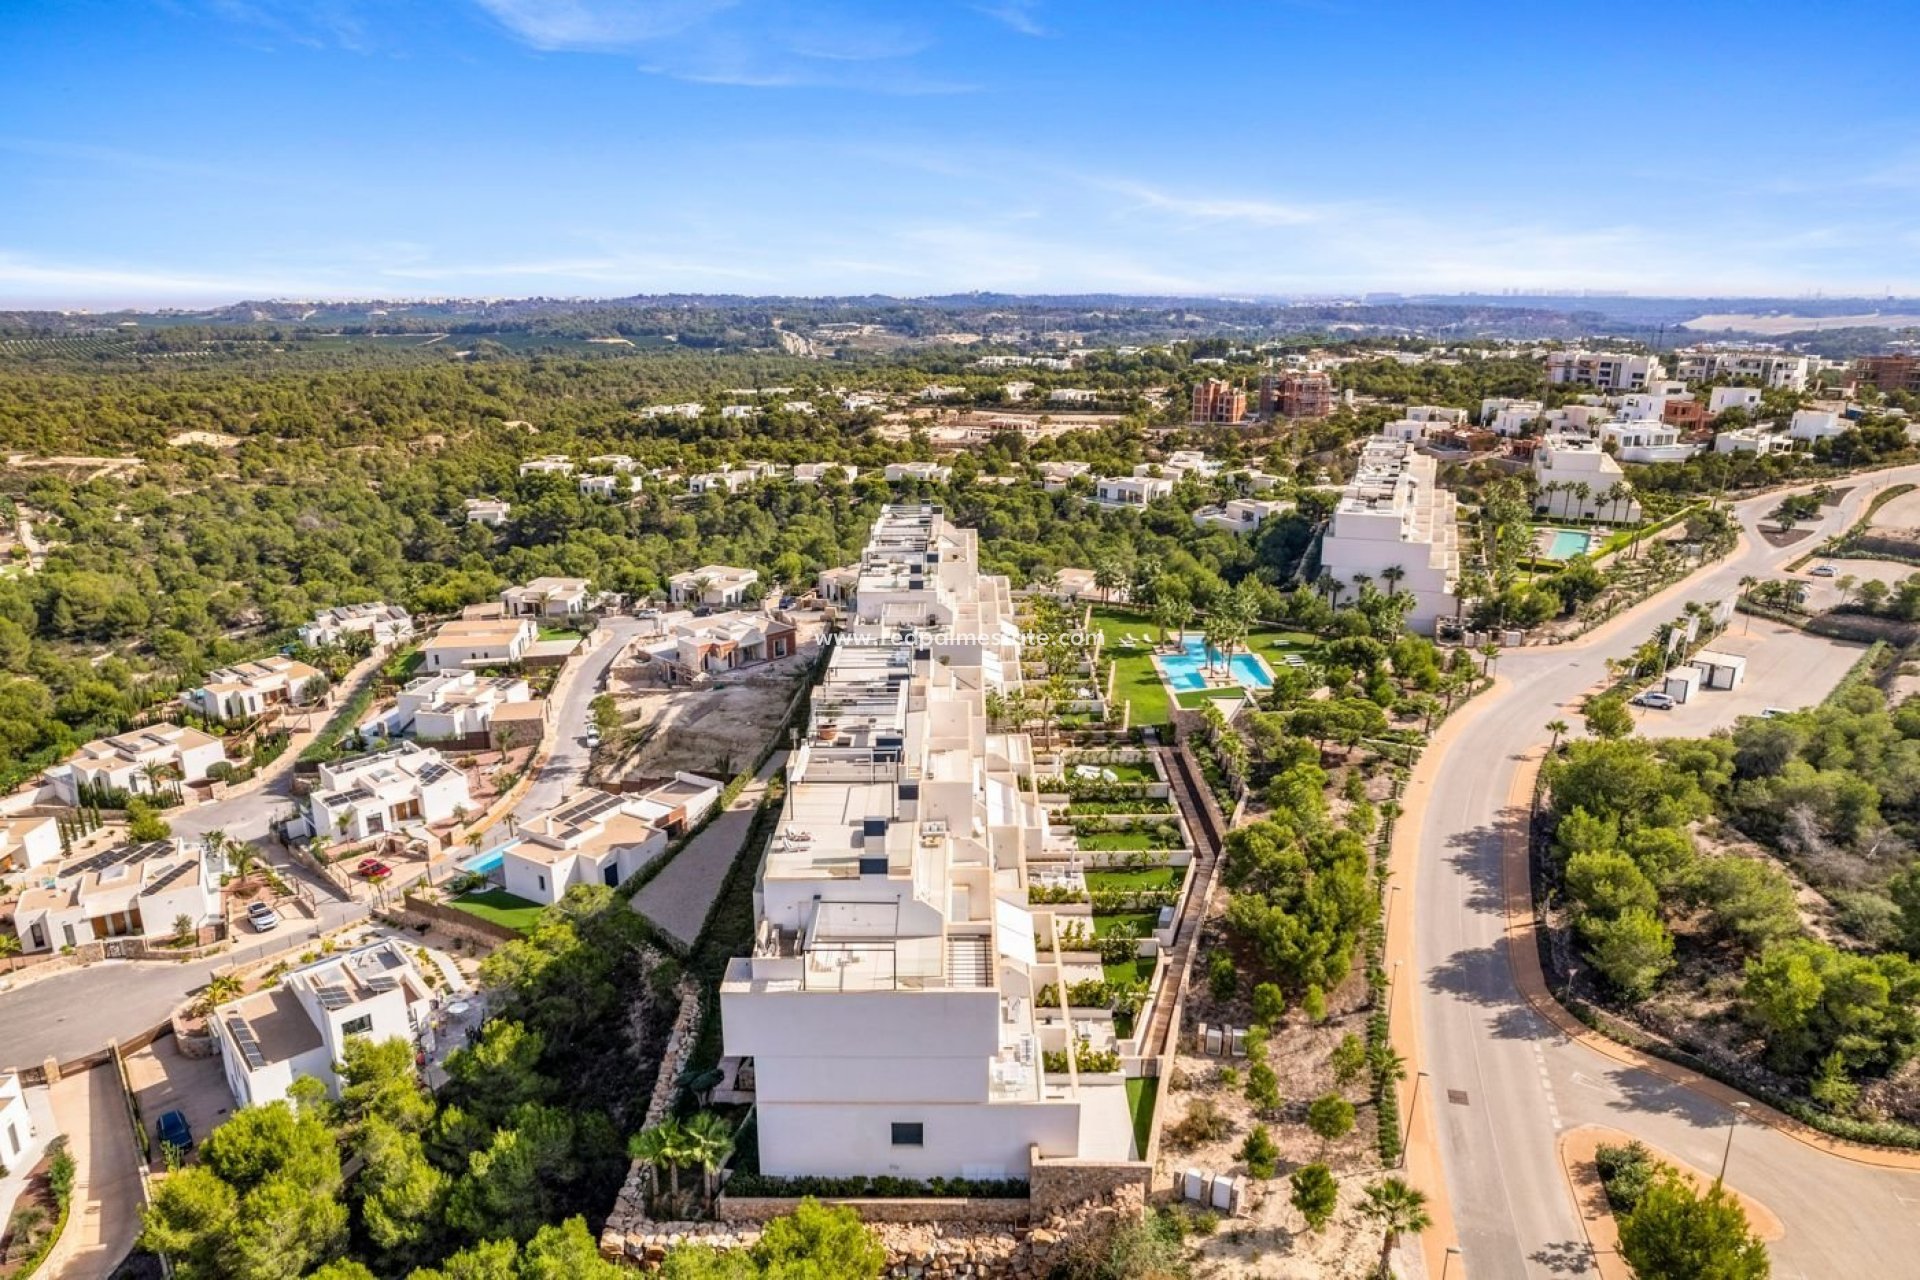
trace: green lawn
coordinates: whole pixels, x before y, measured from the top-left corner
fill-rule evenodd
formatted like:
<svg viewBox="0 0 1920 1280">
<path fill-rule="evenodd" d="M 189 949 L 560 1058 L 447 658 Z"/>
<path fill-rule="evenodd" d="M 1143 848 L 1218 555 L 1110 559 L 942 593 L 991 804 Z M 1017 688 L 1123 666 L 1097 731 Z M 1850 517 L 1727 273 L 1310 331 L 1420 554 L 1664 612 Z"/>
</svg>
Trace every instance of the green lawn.
<svg viewBox="0 0 1920 1280">
<path fill-rule="evenodd" d="M 1157 1096 L 1157 1078 L 1141 1076 L 1126 1079 L 1124 1083 L 1133 1124 L 1136 1159 L 1144 1159 L 1150 1142 L 1152 1117 Z"/>
<path fill-rule="evenodd" d="M 1168 889 L 1178 889 L 1183 880 L 1185 868 L 1177 867 L 1161 867 L 1132 870 L 1086 870 L 1084 874 L 1088 889 L 1093 892 Z"/>
<path fill-rule="evenodd" d="M 1139 851 L 1153 848 L 1151 833 L 1144 831 L 1116 831 L 1108 833 L 1075 836 L 1077 847 L 1082 851 Z"/>
<path fill-rule="evenodd" d="M 1159 915 L 1158 911 L 1097 913 L 1092 916 L 1094 937 L 1099 938 L 1105 936 L 1119 926 L 1132 925 L 1138 937 L 1151 937 L 1157 925 Z"/>
<path fill-rule="evenodd" d="M 1115 660 L 1114 697 L 1132 702 L 1132 723 L 1163 725 L 1170 721 L 1173 707 L 1164 684 L 1150 658 L 1159 632 L 1148 617 L 1106 607 L 1093 608 L 1092 623 L 1104 633 L 1106 654 Z M 1246 648 L 1262 657 L 1276 671 L 1283 665 L 1282 656 L 1288 652 L 1308 653 L 1320 643 L 1312 634 L 1280 629 L 1262 629 L 1249 634 Z M 1179 696 L 1181 709 L 1196 709 L 1204 697 L 1233 696 L 1236 690 L 1201 690 Z M 1120 642 L 1130 634 L 1137 643 L 1129 647 Z"/>
<path fill-rule="evenodd" d="M 499 889 L 490 889 L 466 894 L 451 900 L 447 905 L 474 915 L 479 918 L 523 933 L 529 931 L 546 908 L 541 904 L 529 901 Z"/>
<path fill-rule="evenodd" d="M 1103 963 L 1103 978 L 1110 984 L 1123 984 L 1135 982 L 1150 982 L 1158 959 L 1148 956 L 1136 956 L 1126 960 Z"/>
<path fill-rule="evenodd" d="M 1242 690 L 1236 686 L 1232 688 L 1215 688 L 1181 693 L 1176 696 L 1179 707 L 1184 710 L 1199 710 L 1206 702 L 1222 700 L 1238 700 L 1242 695 Z"/>
<path fill-rule="evenodd" d="M 541 625 L 538 630 L 538 640 L 543 641 L 566 640 L 580 640 L 580 633 L 570 627 L 546 625 Z"/>
</svg>

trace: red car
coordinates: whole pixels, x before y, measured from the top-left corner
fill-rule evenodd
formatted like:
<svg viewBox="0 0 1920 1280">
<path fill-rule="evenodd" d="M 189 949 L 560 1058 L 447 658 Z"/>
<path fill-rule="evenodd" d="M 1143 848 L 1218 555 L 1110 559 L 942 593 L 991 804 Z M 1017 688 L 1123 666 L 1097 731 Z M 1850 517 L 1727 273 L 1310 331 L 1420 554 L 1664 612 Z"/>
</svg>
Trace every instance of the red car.
<svg viewBox="0 0 1920 1280">
<path fill-rule="evenodd" d="M 368 879 L 378 879 L 388 877 L 391 873 L 391 868 L 376 858 L 367 858 L 360 862 L 357 869 L 360 875 Z"/>
</svg>

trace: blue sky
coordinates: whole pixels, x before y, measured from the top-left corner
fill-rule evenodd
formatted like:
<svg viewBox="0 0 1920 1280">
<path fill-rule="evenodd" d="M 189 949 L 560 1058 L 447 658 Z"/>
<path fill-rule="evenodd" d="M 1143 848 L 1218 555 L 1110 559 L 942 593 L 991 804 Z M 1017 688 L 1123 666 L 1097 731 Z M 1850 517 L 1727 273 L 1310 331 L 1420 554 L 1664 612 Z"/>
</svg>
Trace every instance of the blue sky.
<svg viewBox="0 0 1920 1280">
<path fill-rule="evenodd" d="M 1393 290 L 1602 288 L 1650 292 L 1920 292 L 1920 98 L 1912 90 L 1920 7 L 1909 2 L 1608 4 L 1366 0 L 978 0 L 0 0 L 0 305 L 99 305 L 289 297 L 610 295 L 663 291 L 917 294 L 967 289 L 1258 294 Z"/>
</svg>

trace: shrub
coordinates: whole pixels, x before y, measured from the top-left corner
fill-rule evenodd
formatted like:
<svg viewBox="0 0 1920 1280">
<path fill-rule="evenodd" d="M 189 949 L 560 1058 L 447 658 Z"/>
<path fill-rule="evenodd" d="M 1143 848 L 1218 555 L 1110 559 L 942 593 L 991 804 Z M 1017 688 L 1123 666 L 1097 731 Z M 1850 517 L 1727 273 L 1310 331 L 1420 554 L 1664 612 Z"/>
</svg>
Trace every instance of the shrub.
<svg viewBox="0 0 1920 1280">
<path fill-rule="evenodd" d="M 1253 1065 L 1248 1071 L 1245 1092 L 1247 1099 L 1257 1109 L 1264 1112 L 1277 1111 L 1281 1105 L 1277 1074 L 1271 1066 L 1263 1062 Z"/>
<path fill-rule="evenodd" d="M 1211 1099 L 1200 1097 L 1191 1101 L 1184 1117 L 1165 1132 L 1169 1142 L 1179 1149 L 1190 1149 L 1226 1138 L 1231 1131 L 1231 1122 L 1225 1114 Z"/>
<path fill-rule="evenodd" d="M 1596 1149 L 1595 1160 L 1609 1204 L 1617 1215 L 1627 1214 L 1637 1207 L 1659 1168 L 1648 1149 L 1640 1142 L 1634 1141 L 1627 1144 L 1602 1144 Z"/>
<path fill-rule="evenodd" d="M 1319 984 L 1310 984 L 1305 993 L 1302 1005 L 1303 1011 L 1310 1022 L 1317 1025 L 1324 1022 L 1327 1017 L 1326 997 L 1323 990 Z"/>
<path fill-rule="evenodd" d="M 1338 1202 L 1338 1185 L 1328 1167 L 1321 1162 L 1298 1167 L 1290 1176 L 1291 1192 L 1291 1205 L 1302 1214 L 1309 1229 L 1317 1232 L 1322 1230 L 1335 1212 Z"/>
<path fill-rule="evenodd" d="M 1269 982 L 1261 982 L 1254 987 L 1252 995 L 1253 1011 L 1256 1021 L 1269 1027 L 1277 1025 L 1285 1015 L 1286 1005 L 1284 994 L 1276 984 Z"/>
<path fill-rule="evenodd" d="M 1250 1175 L 1262 1179 L 1270 1179 L 1276 1175 L 1279 1149 L 1266 1126 L 1258 1123 L 1249 1133 L 1239 1151 L 1240 1158 L 1247 1164 Z"/>
<path fill-rule="evenodd" d="M 1331 1142 L 1345 1136 L 1353 1130 L 1355 1122 L 1355 1110 L 1352 1103 L 1336 1093 L 1328 1093 L 1314 1100 L 1308 1108 L 1308 1125 L 1310 1130 L 1324 1141 Z"/>
<path fill-rule="evenodd" d="M 1216 951 L 1210 954 L 1208 965 L 1208 981 L 1209 991 L 1215 1000 L 1224 1003 L 1233 999 L 1238 989 L 1239 972 L 1231 957 L 1223 951 Z"/>
</svg>

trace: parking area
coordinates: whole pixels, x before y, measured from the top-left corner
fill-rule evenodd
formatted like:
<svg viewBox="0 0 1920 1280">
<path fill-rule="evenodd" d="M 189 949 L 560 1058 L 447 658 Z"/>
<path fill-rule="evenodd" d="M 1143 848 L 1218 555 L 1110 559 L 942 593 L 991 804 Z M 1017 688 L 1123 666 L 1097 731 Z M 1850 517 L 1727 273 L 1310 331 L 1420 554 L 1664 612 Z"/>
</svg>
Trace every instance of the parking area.
<svg viewBox="0 0 1920 1280">
<path fill-rule="evenodd" d="M 1892 587 L 1920 571 L 1911 565 L 1885 561 L 1842 558 L 1810 563 L 1799 576 L 1807 582 L 1806 606 L 1812 611 L 1823 612 L 1842 603 L 1841 578 L 1851 578 L 1853 594 L 1857 597 L 1859 584 L 1872 580 L 1882 581 Z M 1831 564 L 1835 571 L 1832 577 L 1816 576 L 1814 570 L 1824 564 Z"/>
<path fill-rule="evenodd" d="M 234 1105 L 217 1056 L 199 1059 L 185 1057 L 170 1034 L 126 1057 L 128 1073 L 150 1142 L 150 1170 L 163 1173 L 166 1161 L 155 1136 L 155 1126 L 162 1115 L 177 1110 L 185 1115 L 196 1143 L 204 1139 L 228 1114 Z"/>
<path fill-rule="evenodd" d="M 1732 690 L 1697 690 L 1689 702 L 1669 710 L 1634 707 L 1633 712 L 1642 735 L 1662 737 L 1700 737 L 1733 725 L 1740 717 L 1755 715 L 1770 707 L 1797 710 L 1820 703 L 1861 656 L 1867 646 L 1814 636 L 1786 626 L 1745 615 L 1737 615 L 1729 630 L 1711 641 L 1712 650 L 1744 657 L 1748 661 L 1740 688 Z"/>
</svg>

